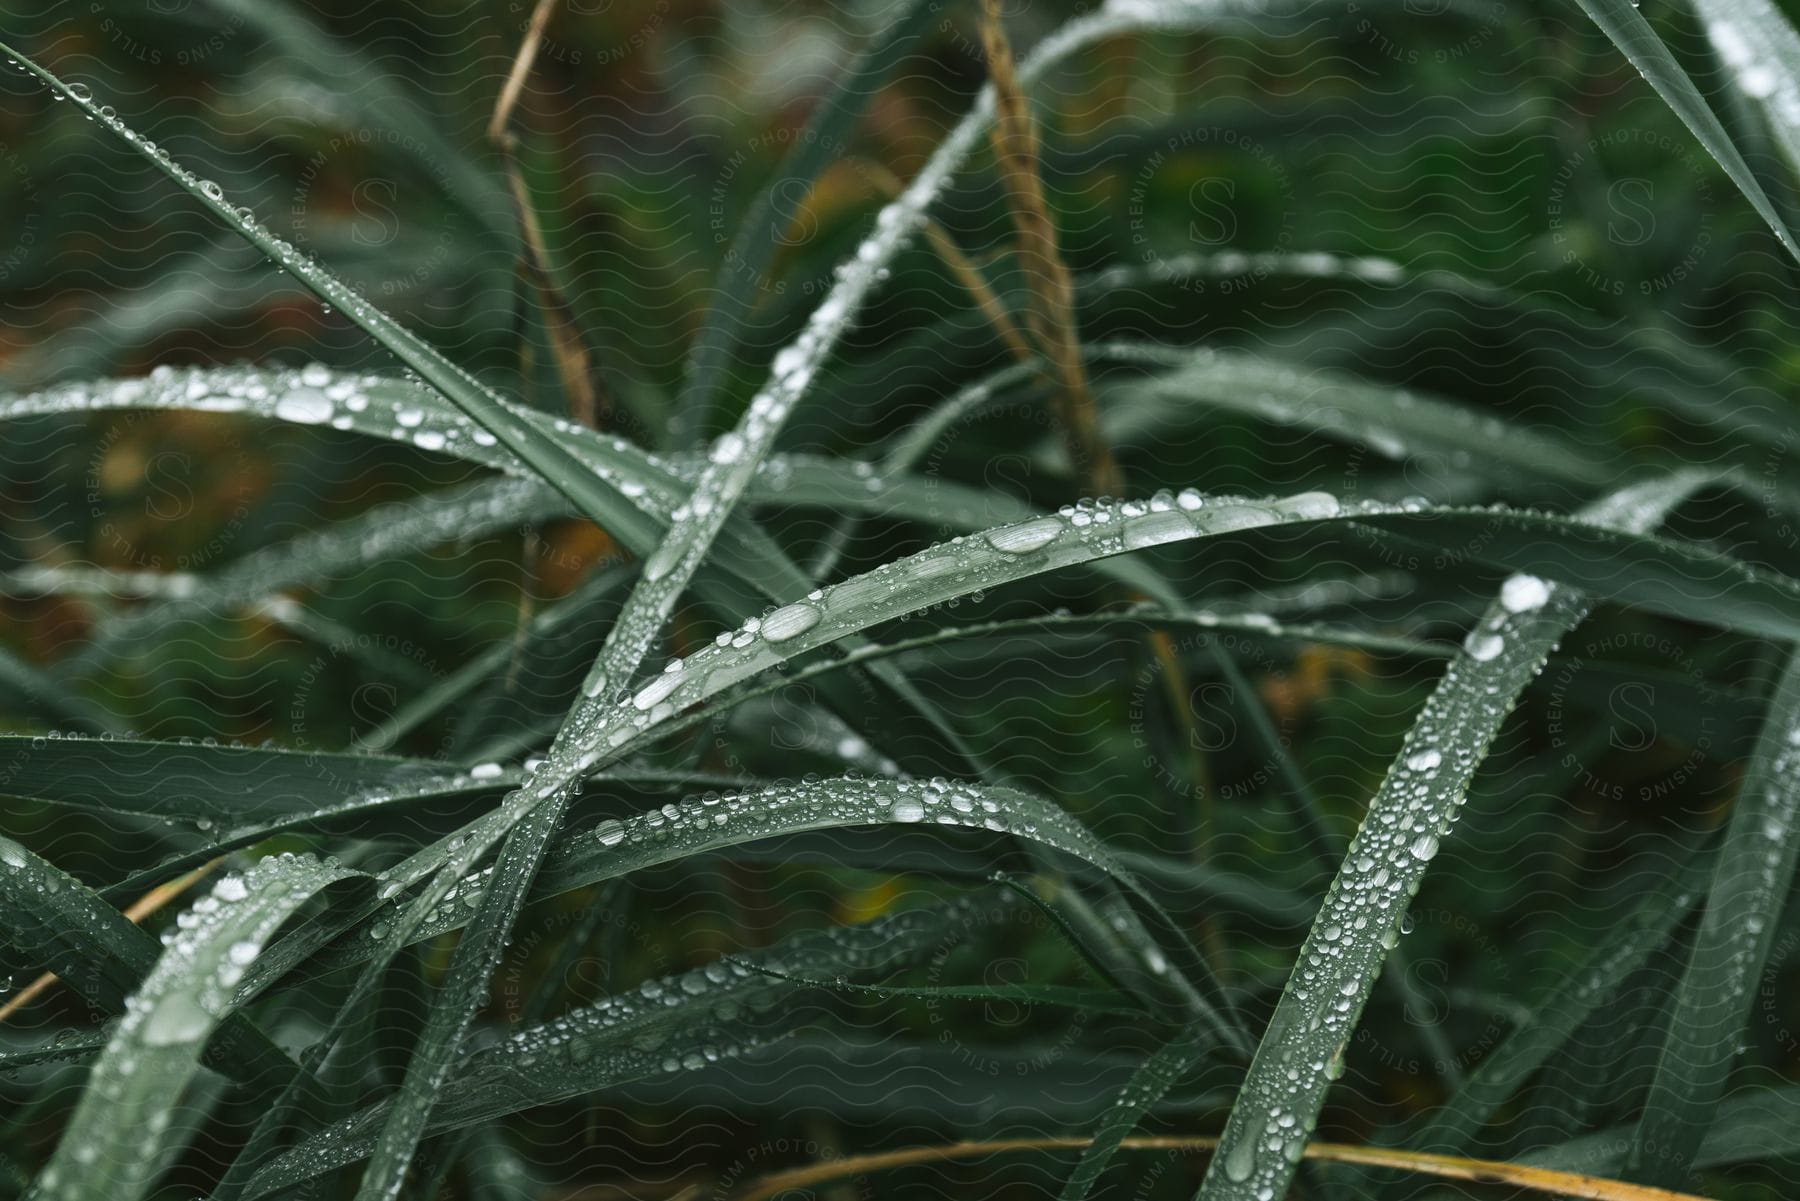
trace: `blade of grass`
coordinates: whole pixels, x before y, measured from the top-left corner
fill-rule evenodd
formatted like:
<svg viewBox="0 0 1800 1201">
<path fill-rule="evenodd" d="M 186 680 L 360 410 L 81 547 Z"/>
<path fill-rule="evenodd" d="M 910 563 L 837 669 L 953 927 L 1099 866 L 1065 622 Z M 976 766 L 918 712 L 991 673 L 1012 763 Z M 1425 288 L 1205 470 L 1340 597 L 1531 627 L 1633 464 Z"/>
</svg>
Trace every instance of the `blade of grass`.
<svg viewBox="0 0 1800 1201">
<path fill-rule="evenodd" d="M 864 925 L 803 932 L 769 948 L 744 954 L 741 962 L 721 961 L 614 995 L 545 1024 L 520 1031 L 499 1045 L 476 1053 L 458 1067 L 429 1123 L 433 1132 L 453 1129 L 633 1079 L 703 1066 L 709 1058 L 754 1047 L 793 1022 L 795 1002 L 804 987 L 756 969 L 767 968 L 826 978 L 880 975 L 915 962 L 942 946 L 946 931 L 974 906 L 995 904 L 993 895 L 978 895 L 963 901 L 893 914 Z M 355 1162 L 376 1152 L 391 1099 L 376 1103 L 310 1137 L 258 1170 L 247 1191 L 249 1201 Z"/>
<path fill-rule="evenodd" d="M 740 344 L 759 289 L 768 277 L 775 253 L 798 207 L 827 166 L 843 156 L 847 142 L 875 96 L 927 32 L 945 6 L 945 0 L 910 0 L 872 41 L 825 98 L 820 101 L 773 178 L 738 225 L 714 283 L 713 300 L 694 342 L 676 412 L 678 440 L 690 445 L 708 432 L 730 361 Z"/>
<path fill-rule="evenodd" d="M 1621 926 L 1608 930 L 1584 960 L 1533 1009 L 1532 1015 L 1487 1056 L 1454 1094 L 1407 1142 L 1425 1151 L 1462 1153 L 1478 1130 L 1522 1084 L 1564 1047 L 1585 1020 L 1609 1000 L 1621 983 L 1671 937 L 1702 895 L 1711 867 L 1710 855 L 1697 855 L 1664 887 L 1649 895 Z"/>
<path fill-rule="evenodd" d="M 1706 1131 L 1713 1125 L 1768 956 L 1778 934 L 1781 909 L 1789 893 L 1800 848 L 1800 653 L 1791 656 L 1773 694 L 1764 724 L 1739 790 L 1717 859 L 1698 932 L 1674 998 L 1655 1073 L 1624 1170 L 1627 1178 L 1668 1187 L 1686 1182 Z"/>
<path fill-rule="evenodd" d="M 147 917 L 157 912 L 200 880 L 223 860 L 216 858 L 176 878 L 158 885 L 141 896 L 123 911 L 124 918 L 135 924 L 140 923 Z M 59 979 L 53 971 L 39 977 L 0 1007 L 0 1022 L 7 1020 L 55 985 Z"/>
<path fill-rule="evenodd" d="M 576 509 L 607 529 L 641 531 L 643 518 L 612 481 L 598 475 L 557 439 L 518 419 L 499 397 L 472 376 L 404 328 L 286 240 L 275 235 L 247 210 L 234 208 L 216 183 L 198 178 L 121 121 L 108 106 L 96 102 L 87 86 L 73 88 L 19 51 L 0 42 L 0 50 L 152 164 L 326 303 L 333 305 L 569 499 Z M 321 421 L 328 421 L 340 408 L 321 392 L 313 403 Z"/>
<path fill-rule="evenodd" d="M 157 963 L 158 940 L 74 878 L 17 842 L 0 837 L 0 931 L 34 964 L 44 965 L 66 984 L 108 1013 L 130 1012 L 130 1001 Z M 206 1052 L 208 1066 L 260 1088 L 293 1075 L 293 1062 L 262 1031 L 242 1015 L 227 1017 L 226 1036 Z"/>
<path fill-rule="evenodd" d="M 261 861 L 246 872 L 225 877 L 190 912 L 132 998 L 132 1005 L 112 1034 L 52 1159 L 29 1194 L 39 1201 L 62 1198 L 79 1201 L 101 1196 L 131 1201 L 147 1191 L 160 1140 L 185 1087 L 198 1069 L 200 1052 L 221 1020 L 232 1012 L 232 986 L 281 923 L 317 892 L 351 873 L 310 860 L 286 855 Z"/>
<path fill-rule="evenodd" d="M 1137 428 L 1155 436 L 1161 410 L 1172 401 L 1185 409 L 1197 400 L 1206 406 L 1299 427 L 1372 448 L 1393 459 L 1429 454 L 1501 479 L 1551 480 L 1591 486 L 1604 484 L 1618 474 L 1616 468 L 1570 441 L 1544 435 L 1429 394 L 1365 382 L 1345 373 L 1311 371 L 1243 352 L 1171 347 L 1114 340 L 1087 346 L 1087 354 L 1102 361 L 1164 366 L 1170 371 L 1108 387 L 1108 393 L 1120 402 L 1117 419 L 1107 423 L 1108 435 L 1122 441 L 1132 441 Z M 1163 402 L 1160 406 L 1128 405 L 1133 399 Z"/>
<path fill-rule="evenodd" d="M 1585 616 L 1589 603 L 1578 591 L 1529 576 L 1511 577 L 1427 700 L 1372 801 L 1304 944 L 1239 1093 L 1198 1196 L 1205 1201 L 1249 1201 L 1286 1193 L 1331 1084 L 1342 1072 L 1343 1055 L 1387 953 L 1399 938 L 1401 921 L 1430 861 L 1453 826 L 1477 769 L 1524 687 L 1538 674 L 1556 643 Z M 1695 488 L 1697 480 L 1679 477 L 1619 492 L 1596 506 L 1587 516 L 1634 529 L 1650 529 Z"/>
<path fill-rule="evenodd" d="M 1795 169 L 1800 171 L 1800 36 L 1776 6 L 1766 0 L 1695 0 L 1694 6 L 1719 57 L 1732 72 L 1738 89 L 1762 109 L 1776 140 Z"/>
<path fill-rule="evenodd" d="M 1767 224 L 1787 253 L 1800 260 L 1800 247 L 1714 113 L 1641 12 L 1628 0 L 1578 0 L 1582 8 L 1689 128 Z"/>
</svg>

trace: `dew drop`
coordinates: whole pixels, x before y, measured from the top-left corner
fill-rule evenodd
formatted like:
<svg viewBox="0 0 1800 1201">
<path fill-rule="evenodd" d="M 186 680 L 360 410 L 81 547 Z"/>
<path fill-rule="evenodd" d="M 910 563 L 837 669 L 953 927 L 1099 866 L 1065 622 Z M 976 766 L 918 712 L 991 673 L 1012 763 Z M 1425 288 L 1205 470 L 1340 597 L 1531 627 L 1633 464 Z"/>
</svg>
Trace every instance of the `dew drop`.
<svg viewBox="0 0 1800 1201">
<path fill-rule="evenodd" d="M 324 424 L 333 416 L 333 403 L 323 392 L 310 388 L 296 388 L 282 395 L 275 405 L 275 416 L 282 420 L 299 424 Z"/>
<path fill-rule="evenodd" d="M 985 539 L 994 550 L 1011 555 L 1022 555 L 1039 550 L 1053 542 L 1067 527 L 1059 518 L 1047 517 L 991 531 L 985 535 Z"/>
<path fill-rule="evenodd" d="M 1508 612 L 1517 614 L 1535 611 L 1543 606 L 1549 599 L 1549 587 L 1544 580 L 1534 575 L 1518 574 L 1510 577 L 1504 582 L 1501 592 L 1501 603 Z"/>
<path fill-rule="evenodd" d="M 770 643 L 783 643 L 801 635 L 818 624 L 822 615 L 816 607 L 805 602 L 796 602 L 777 609 L 763 618 L 762 635 Z"/>
</svg>

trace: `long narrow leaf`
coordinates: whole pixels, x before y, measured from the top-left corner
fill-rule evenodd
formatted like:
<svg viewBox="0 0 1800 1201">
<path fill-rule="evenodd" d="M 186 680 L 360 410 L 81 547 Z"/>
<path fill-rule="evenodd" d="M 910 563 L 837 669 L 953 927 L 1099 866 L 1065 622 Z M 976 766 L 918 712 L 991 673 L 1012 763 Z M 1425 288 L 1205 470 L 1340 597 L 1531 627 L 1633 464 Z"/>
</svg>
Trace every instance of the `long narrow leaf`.
<svg viewBox="0 0 1800 1201">
<path fill-rule="evenodd" d="M 1577 591 L 1522 574 L 1509 579 L 1425 704 L 1374 798 L 1302 948 L 1231 1113 L 1199 1194 L 1206 1201 L 1253 1201 L 1286 1193 L 1332 1081 L 1341 1074 L 1345 1050 L 1414 893 L 1466 800 L 1471 780 L 1521 692 L 1542 667 L 1555 645 L 1587 613 L 1588 601 Z M 1594 518 L 1648 529 L 1694 488 L 1696 480 L 1679 478 L 1617 494 L 1595 508 Z"/>
<path fill-rule="evenodd" d="M 580 511 L 608 529 L 632 529 L 641 526 L 642 518 L 613 485 L 590 470 L 562 442 L 519 420 L 491 390 L 404 328 L 286 240 L 275 235 L 246 209 L 234 207 L 218 184 L 195 176 L 117 117 L 110 106 L 96 101 L 87 87 L 73 88 L 30 58 L 0 42 L 0 53 L 23 64 L 26 69 L 153 165 L 325 302 L 336 307 L 501 443 L 534 468 Z M 337 403 L 321 392 L 313 403 L 319 422 L 329 421 L 338 410 Z"/>
<path fill-rule="evenodd" d="M 1705 100 L 1632 0 L 1578 0 L 1579 4 L 1689 128 L 1767 224 L 1787 253 L 1800 260 L 1800 246 Z"/>
<path fill-rule="evenodd" d="M 1738 795 L 1717 861 L 1700 926 L 1676 993 L 1655 1076 L 1625 1168 L 1629 1178 L 1671 1189 L 1684 1184 L 1724 1092 L 1764 967 L 1779 932 L 1779 916 L 1789 892 L 1800 847 L 1800 653 L 1790 659 L 1778 683 Z"/>
<path fill-rule="evenodd" d="M 226 876 L 190 912 L 135 995 L 130 1010 L 113 1033 L 49 1166 L 40 1175 L 30 1196 L 85 1201 L 98 1196 L 133 1201 L 148 1189 L 162 1134 L 186 1084 L 198 1069 L 198 1054 L 221 1019 L 231 1011 L 233 986 L 281 922 L 314 894 L 350 873 L 307 858 L 283 856 L 264 860 L 243 874 Z"/>
</svg>

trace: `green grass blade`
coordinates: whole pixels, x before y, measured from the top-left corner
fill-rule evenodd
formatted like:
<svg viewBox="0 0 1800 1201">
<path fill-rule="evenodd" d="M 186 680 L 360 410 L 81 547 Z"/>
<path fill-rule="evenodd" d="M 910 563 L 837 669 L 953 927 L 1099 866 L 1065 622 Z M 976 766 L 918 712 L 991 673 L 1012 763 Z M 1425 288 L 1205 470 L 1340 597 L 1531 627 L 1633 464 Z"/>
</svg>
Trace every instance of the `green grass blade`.
<svg viewBox="0 0 1800 1201">
<path fill-rule="evenodd" d="M 654 735 L 678 713 L 774 666 L 883 622 L 970 594 L 1054 570 L 1136 550 L 1278 526 L 1356 521 L 1436 539 L 1445 548 L 1469 546 L 1476 530 L 1488 541 L 1482 557 L 1509 567 L 1573 581 L 1598 593 L 1688 619 L 1782 637 L 1800 636 L 1800 584 L 1710 551 L 1649 537 L 1587 517 L 1365 502 L 1347 507 L 1325 493 L 1306 493 L 1274 500 L 1210 499 L 1188 492 L 1175 497 L 1087 506 L 941 544 L 775 609 L 667 668 L 622 704 L 598 715 L 578 767 L 583 772 Z M 1692 490 L 1711 480 L 1709 474 L 1682 473 L 1624 492 L 1629 496 Z"/>
<path fill-rule="evenodd" d="M 1800 1153 L 1800 1085 L 1787 1084 L 1773 1087 L 1745 1088 L 1721 1103 L 1715 1123 L 1705 1132 L 1695 1163 L 1701 1168 L 1711 1168 L 1751 1162 L 1784 1161 Z M 1612 1127 L 1521 1157 L 1525 1162 L 1546 1167 L 1611 1175 L 1621 1170 L 1635 1134 L 1629 1127 Z"/>
<path fill-rule="evenodd" d="M 595 829 L 563 840 L 549 853 L 537 880 L 538 895 L 553 895 L 687 857 L 777 836 L 866 825 L 933 826 L 1010 834 L 1053 849 L 1099 869 L 1140 902 L 1147 926 L 1165 931 L 1173 927 L 1154 898 L 1106 846 L 1061 809 L 1037 797 L 1011 789 L 967 784 L 920 784 L 904 780 L 844 779 L 771 787 L 760 792 L 691 799 L 619 821 L 608 820 Z M 486 888 L 495 871 L 490 869 L 462 886 L 459 904 L 443 904 L 412 933 L 415 941 L 458 929 L 472 921 L 468 898 Z M 319 956 L 319 967 L 326 970 L 361 964 L 371 955 L 367 939 L 346 938 Z"/>
<path fill-rule="evenodd" d="M 244 970 L 281 923 L 318 891 L 350 874 L 347 870 L 285 855 L 261 861 L 245 873 L 226 876 L 190 912 L 134 996 L 131 1008 L 112 1034 L 50 1163 L 39 1176 L 30 1196 L 45 1201 L 60 1197 L 80 1201 L 102 1196 L 129 1201 L 146 1193 L 162 1133 L 188 1082 L 198 1069 L 200 1049 L 234 1004 L 233 989 Z"/>
<path fill-rule="evenodd" d="M 1198 1061 L 1206 1049 L 1206 1041 L 1190 1029 L 1164 1044 L 1144 1059 L 1102 1118 L 1060 1194 L 1060 1201 L 1083 1201 L 1115 1154 L 1121 1141 L 1135 1129 L 1150 1109 L 1160 1101 Z"/>
<path fill-rule="evenodd" d="M 1429 455 L 1499 479 L 1552 480 L 1583 485 L 1602 485 L 1618 472 L 1569 442 L 1503 423 L 1497 415 L 1483 416 L 1465 406 L 1425 393 L 1372 383 L 1341 372 L 1312 371 L 1238 351 L 1175 348 L 1113 340 L 1085 348 L 1094 360 L 1164 368 L 1159 373 L 1107 386 L 1116 406 L 1104 427 L 1115 445 L 1153 441 L 1172 414 L 1188 415 L 1195 405 L 1248 415 L 1368 446 L 1394 459 Z"/>
<path fill-rule="evenodd" d="M 519 419 L 496 394 L 374 306 L 301 251 L 272 232 L 246 210 L 234 208 L 218 185 L 180 167 L 167 153 L 133 131 L 84 87 L 75 89 L 21 53 L 0 42 L 0 53 L 13 59 L 152 164 L 326 303 L 333 305 L 569 499 L 576 509 L 609 530 L 635 526 L 643 520 L 613 484 L 600 478 L 558 439 Z M 321 392 L 309 399 L 319 422 L 329 422 L 340 410 L 339 404 Z"/>
<path fill-rule="evenodd" d="M 701 1066 L 722 1054 L 737 1054 L 779 1035 L 802 985 L 767 974 L 762 968 L 807 977 L 860 977 L 889 973 L 940 947 L 953 919 L 974 904 L 995 903 L 992 895 L 949 905 L 903 912 L 865 925 L 801 933 L 768 949 L 654 981 L 518 1033 L 497 1046 L 471 1056 L 447 1083 L 427 1129 L 433 1132 L 453 1129 L 623 1082 Z M 376 1152 L 390 1102 L 382 1101 L 313 1136 L 258 1171 L 245 1195 L 251 1200 L 365 1158 Z"/>
<path fill-rule="evenodd" d="M 356 1196 L 363 1199 L 390 1198 L 399 1195 L 419 1143 L 425 1135 L 475 1011 L 487 997 L 489 981 L 543 857 L 557 831 L 571 791 L 565 788 L 533 805 L 507 832 L 485 886 L 476 895 L 477 910 L 458 942 L 442 984 L 436 994 L 398 1090 L 390 1105 Z M 405 924 L 424 919 L 433 901 L 429 892 L 412 903 L 405 918 L 384 949 L 399 949 Z M 456 863 L 440 877 L 447 882 L 461 877 L 467 869 Z"/>
<path fill-rule="evenodd" d="M 1764 725 L 1744 776 L 1718 856 L 1699 929 L 1675 997 L 1656 1072 L 1625 1168 L 1629 1178 L 1668 1189 L 1685 1186 L 1705 1132 L 1714 1122 L 1766 962 L 1778 934 L 1782 907 L 1789 893 L 1800 848 L 1800 656 L 1791 656 L 1772 697 Z"/>
<path fill-rule="evenodd" d="M 1787 253 L 1800 260 L 1800 247 L 1712 110 L 1638 8 L 1628 0 L 1578 0 L 1582 8 L 1645 78 L 1718 163 L 1767 224 Z"/>
<path fill-rule="evenodd" d="M 1331 1084 L 1341 1072 L 1345 1050 L 1418 885 L 1466 799 L 1470 783 L 1520 693 L 1541 669 L 1555 645 L 1586 613 L 1589 602 L 1574 589 L 1516 575 L 1503 589 L 1423 707 L 1373 800 L 1319 912 L 1256 1053 L 1198 1194 L 1205 1201 L 1250 1201 L 1286 1193 Z M 1616 494 L 1590 515 L 1636 528 L 1649 528 L 1694 488 L 1696 481 L 1677 479 Z"/>
<path fill-rule="evenodd" d="M 18 657 L 6 648 L 0 647 L 0 686 L 28 707 L 36 706 L 59 726 L 99 733 L 122 734 L 129 732 L 118 718 L 52 675 Z"/>
<path fill-rule="evenodd" d="M 886 25 L 816 107 L 791 150 L 738 225 L 714 283 L 712 302 L 695 340 L 676 414 L 685 441 L 705 434 L 729 364 L 739 346 L 759 293 L 768 281 L 775 254 L 800 203 L 826 168 L 841 158 L 856 127 L 876 95 L 946 6 L 943 0 L 909 0 L 901 12 Z"/>
<path fill-rule="evenodd" d="M 1651 895 L 1619 926 L 1608 930 L 1579 965 L 1533 1009 L 1531 1016 L 1488 1055 L 1450 1098 L 1405 1145 L 1421 1151 L 1450 1154 L 1467 1153 L 1472 1137 L 1537 1070 L 1559 1052 L 1582 1024 L 1614 995 L 1620 984 L 1670 938 L 1701 897 L 1710 872 L 1711 857 L 1702 855 L 1691 860 L 1679 873 Z"/>
<path fill-rule="evenodd" d="M 51 971 L 96 1006 L 109 1013 L 127 1012 L 129 997 L 139 989 L 157 961 L 158 941 L 80 882 L 17 842 L 0 837 L 0 932 L 34 965 Z M 260 1088 L 292 1076 L 293 1061 L 242 1015 L 232 1014 L 226 1020 L 231 1046 L 218 1045 L 207 1052 L 207 1065 Z"/>
</svg>

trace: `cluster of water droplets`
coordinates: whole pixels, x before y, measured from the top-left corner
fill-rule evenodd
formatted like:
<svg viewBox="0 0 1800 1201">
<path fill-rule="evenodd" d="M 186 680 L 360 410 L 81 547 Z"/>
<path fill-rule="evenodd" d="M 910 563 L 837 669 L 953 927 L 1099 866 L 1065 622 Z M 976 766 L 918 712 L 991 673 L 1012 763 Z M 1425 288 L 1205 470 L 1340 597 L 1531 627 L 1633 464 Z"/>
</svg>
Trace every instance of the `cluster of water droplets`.
<svg viewBox="0 0 1800 1201">
<path fill-rule="evenodd" d="M 1518 691 L 1540 670 L 1555 640 L 1583 611 L 1577 602 L 1546 613 L 1558 589 L 1533 575 L 1510 576 L 1417 719 L 1350 847 L 1300 956 L 1229 1127 L 1224 1153 L 1214 1169 L 1233 1190 L 1229 1195 L 1251 1198 L 1280 1195 L 1315 1123 L 1324 1082 L 1342 1074 L 1344 1049 L 1386 955 L 1406 928 L 1405 912 L 1466 800 L 1468 783 Z"/>
<path fill-rule="evenodd" d="M 84 1196 L 81 1169 L 98 1161 L 105 1140 L 108 1160 L 127 1176 L 154 1162 L 171 1107 L 167 1089 L 181 1087 L 205 1038 L 233 1005 L 236 986 L 277 927 L 303 900 L 347 873 L 335 863 L 289 854 L 266 857 L 244 872 L 225 875 L 162 936 L 163 951 L 141 987 L 131 996 L 87 1087 L 101 1107 L 79 1111 L 53 1161 L 37 1180 L 38 1196 Z M 92 1130 L 83 1116 L 90 1112 L 108 1117 L 105 1131 Z M 135 1124 L 126 1115 L 141 1115 Z"/>
<path fill-rule="evenodd" d="M 1190 539 L 1278 524 L 1393 511 L 1393 507 L 1369 500 L 1346 506 L 1328 492 L 1311 492 L 1265 500 L 1209 497 L 1189 488 L 1180 492 L 1160 492 L 1145 501 L 1082 501 L 1049 515 L 954 539 L 773 609 L 715 637 L 714 642 L 684 659 L 674 659 L 634 691 L 613 693 L 605 705 L 610 677 L 597 669 L 586 685 L 591 711 L 579 717 L 586 725 L 570 732 L 573 743 L 587 747 L 578 769 L 584 770 L 684 709 L 797 654 L 886 620 L 1056 567 Z"/>
<path fill-rule="evenodd" d="M 1337 255 L 1326 252 L 1257 252 L 1225 251 L 1214 253 L 1189 252 L 1157 257 L 1146 264 L 1113 264 L 1089 277 L 1093 286 L 1107 291 L 1136 286 L 1145 281 L 1181 283 L 1195 278 L 1248 276 L 1258 278 L 1281 275 L 1315 279 L 1345 279 L 1388 285 L 1404 282 L 1407 273 L 1399 263 L 1383 257 Z"/>
</svg>

